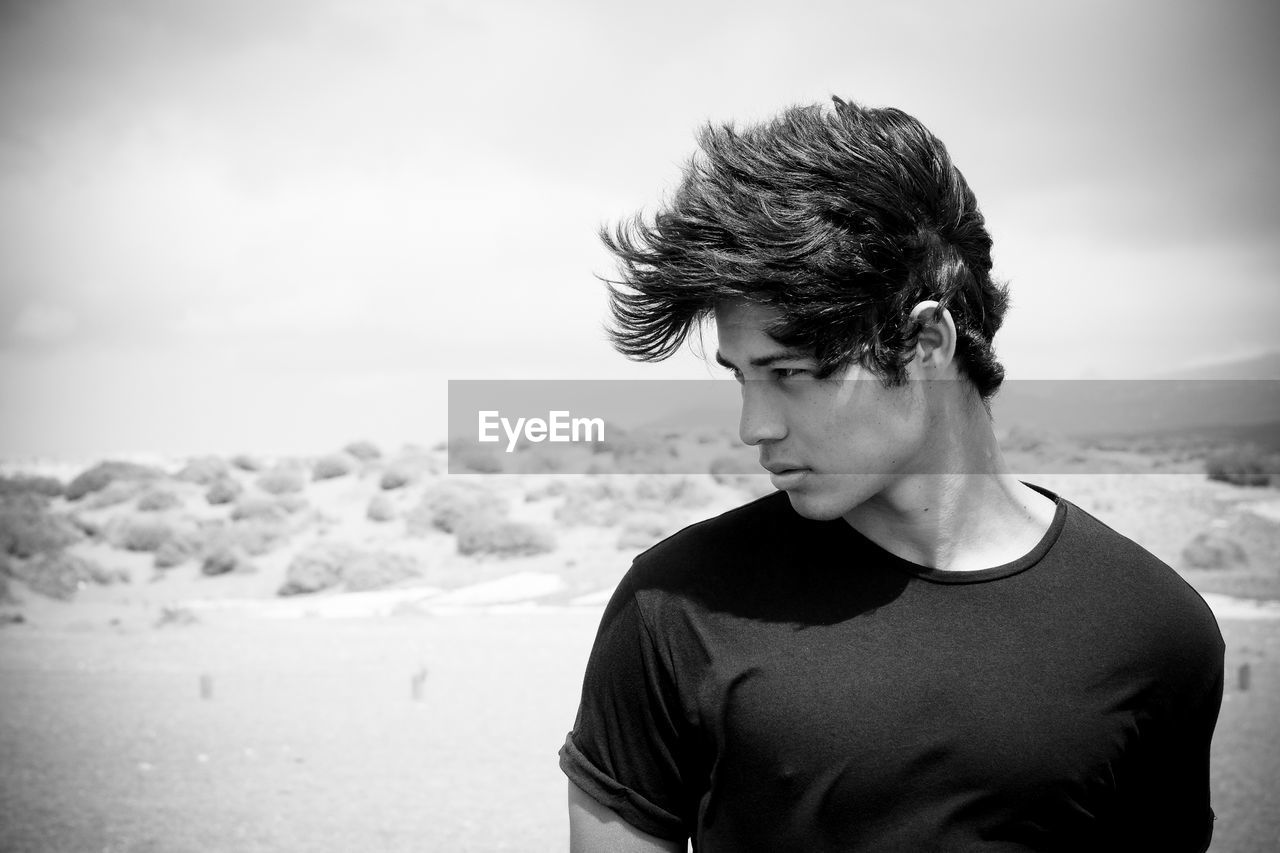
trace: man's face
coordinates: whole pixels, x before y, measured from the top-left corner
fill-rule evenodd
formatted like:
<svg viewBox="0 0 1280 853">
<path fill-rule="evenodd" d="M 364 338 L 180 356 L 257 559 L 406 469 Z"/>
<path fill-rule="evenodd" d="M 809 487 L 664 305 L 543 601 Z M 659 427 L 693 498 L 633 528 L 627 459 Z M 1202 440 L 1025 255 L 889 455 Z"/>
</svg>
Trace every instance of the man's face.
<svg viewBox="0 0 1280 853">
<path fill-rule="evenodd" d="M 737 299 L 718 304 L 715 311 L 718 339 L 717 361 L 733 371 L 742 386 L 741 438 L 746 444 L 759 447 L 761 465 L 770 471 L 774 486 L 787 492 L 795 510 L 804 517 L 827 520 L 839 517 L 883 493 L 905 475 L 917 471 L 926 452 L 927 412 L 921 382 L 908 382 L 904 387 L 886 388 L 875 374 L 857 364 L 821 380 L 814 378 L 818 365 L 811 353 L 784 347 L 764 331 L 779 317 L 777 310 Z"/>
</svg>

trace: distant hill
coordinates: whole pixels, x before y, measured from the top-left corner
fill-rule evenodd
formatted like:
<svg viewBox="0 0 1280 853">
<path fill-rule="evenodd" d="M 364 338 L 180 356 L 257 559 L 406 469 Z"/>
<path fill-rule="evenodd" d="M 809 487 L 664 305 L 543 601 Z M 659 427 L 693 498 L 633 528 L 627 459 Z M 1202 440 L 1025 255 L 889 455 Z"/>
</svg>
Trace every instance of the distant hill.
<svg viewBox="0 0 1280 853">
<path fill-rule="evenodd" d="M 1229 379 L 1280 380 L 1280 349 L 1252 357 L 1187 367 L 1152 377 L 1159 379 L 1183 379 L 1206 380 Z"/>
<path fill-rule="evenodd" d="M 1021 428 L 1083 438 L 1105 436 L 1212 432 L 1217 438 L 1245 438 L 1265 446 L 1280 445 L 1280 426 L 1280 380 L 1196 378 L 1135 380 L 1006 380 L 992 404 L 997 429 Z M 722 398 L 718 388 L 689 384 L 706 395 L 699 403 L 678 402 L 642 424 L 643 428 L 660 431 L 714 427 L 733 431 L 737 430 L 740 404 L 734 386 Z"/>
<path fill-rule="evenodd" d="M 1066 439 L 1075 446 L 1101 451 L 1137 454 L 1154 460 L 1163 459 L 1165 463 L 1184 462 L 1188 460 L 1202 460 L 1211 453 L 1230 448 L 1254 447 L 1266 454 L 1280 454 L 1280 421 L 1259 424 L 1177 428 L 1138 432 L 1097 433 Z"/>
<path fill-rule="evenodd" d="M 1041 429 L 1078 437 L 1146 433 L 1163 433 L 1222 428 L 1256 428 L 1280 422 L 1280 382 L 1266 380 L 1198 379 L 1162 380 L 1010 380 L 1003 385 L 992 406 L 997 426 Z"/>
<path fill-rule="evenodd" d="M 1242 441 L 1280 448 L 1280 350 L 1246 358 L 1186 367 L 1145 379 L 1125 380 L 1009 380 L 1002 387 L 992 406 L 997 424 L 1005 428 L 1018 426 L 1082 438 L 1133 435 L 1192 435 L 1216 441 Z"/>
</svg>

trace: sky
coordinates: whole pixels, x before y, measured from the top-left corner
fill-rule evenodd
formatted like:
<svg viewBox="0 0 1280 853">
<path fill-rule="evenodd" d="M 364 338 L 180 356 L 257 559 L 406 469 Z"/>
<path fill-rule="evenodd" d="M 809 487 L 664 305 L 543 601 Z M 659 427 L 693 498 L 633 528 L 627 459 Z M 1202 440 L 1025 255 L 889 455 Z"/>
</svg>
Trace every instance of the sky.
<svg viewBox="0 0 1280 853">
<path fill-rule="evenodd" d="M 1013 307 L 995 344 L 1011 378 L 1139 378 L 1275 350 L 1280 291 L 1280 115 L 1276 94 L 1280 8 L 1269 2 L 793 2 L 607 2 L 584 0 L 432 3 L 401 0 L 0 0 L 0 458 L 92 458 L 125 453 L 323 452 L 363 437 L 391 446 L 443 437 L 448 379 L 704 378 L 718 374 L 691 352 L 659 365 L 633 365 L 611 350 L 603 333 L 610 259 L 595 236 L 602 225 L 655 208 L 674 187 L 702 124 L 761 121 L 790 105 L 841 98 L 907 110 L 942 138 L 977 195 L 994 238 L 996 274 L 1010 283 Z"/>
</svg>

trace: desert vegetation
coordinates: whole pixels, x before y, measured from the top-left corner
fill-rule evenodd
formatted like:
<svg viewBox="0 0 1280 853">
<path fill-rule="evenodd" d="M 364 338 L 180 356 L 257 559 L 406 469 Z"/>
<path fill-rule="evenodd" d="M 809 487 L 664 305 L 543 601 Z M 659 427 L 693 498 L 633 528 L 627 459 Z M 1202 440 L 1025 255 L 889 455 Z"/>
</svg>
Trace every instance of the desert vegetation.
<svg viewBox="0 0 1280 853">
<path fill-rule="evenodd" d="M 244 488 L 239 481 L 229 476 L 222 476 L 210 483 L 205 495 L 206 501 L 212 505 L 218 505 L 230 503 L 243 493 Z"/>
<path fill-rule="evenodd" d="M 1280 477 L 1280 453 L 1267 451 L 1255 445 L 1248 444 L 1242 446 L 1222 448 L 1215 450 L 1209 454 L 1205 462 L 1208 478 L 1241 486 L 1261 486 L 1276 485 Z"/>
<path fill-rule="evenodd" d="M 488 485 L 466 480 L 445 480 L 428 487 L 422 495 L 417 506 L 406 515 L 407 530 L 412 534 L 421 535 L 434 530 L 452 534 L 465 521 L 476 518 L 486 517 L 505 518 L 509 511 L 509 502 Z"/>
<path fill-rule="evenodd" d="M 384 588 L 420 576 L 421 570 L 414 557 L 385 550 L 360 549 L 344 543 L 317 542 L 298 554 L 289 564 L 285 580 L 278 594 L 288 596 L 318 592 L 341 585 L 349 591 L 362 591 Z"/>
<path fill-rule="evenodd" d="M 455 528 L 458 553 L 466 555 L 492 555 L 502 557 L 514 557 L 529 556 L 551 552 L 556 546 L 554 535 L 548 527 L 482 514 L 464 517 Z"/>
<path fill-rule="evenodd" d="M 42 553 L 57 551 L 83 538 L 83 532 L 65 516 L 56 515 L 49 511 L 49 499 L 40 493 L 24 493 L 19 492 L 0 495 L 0 552 L 16 558 L 30 558 Z"/>
<path fill-rule="evenodd" d="M 370 441 L 356 441 L 317 457 L 199 456 L 162 466 L 115 459 L 91 465 L 65 481 L 38 471 L 13 471 L 0 478 L 0 545 L 10 600 L 29 593 L 64 598 L 105 583 L 141 585 L 161 579 L 196 596 L 222 582 L 259 595 L 304 595 L 320 592 L 487 579 L 525 559 L 545 559 L 538 566 L 562 573 L 579 592 L 611 584 L 625 568 L 627 558 L 689 523 L 772 491 L 751 450 L 740 446 L 730 430 L 702 430 L 682 434 L 669 430 L 621 432 L 605 444 L 562 455 L 528 443 L 503 460 L 489 446 L 409 446 L 387 453 Z M 1028 479 L 1056 489 L 1165 559 L 1201 589 L 1255 597 L 1280 597 L 1280 512 L 1274 485 L 1278 453 L 1253 440 L 1228 442 L 1211 436 L 1109 436 L 1085 440 L 1016 428 L 1002 436 L 1007 458 Z"/>
<path fill-rule="evenodd" d="M 359 465 L 359 460 L 346 452 L 324 455 L 316 460 L 312 467 L 312 479 L 317 480 L 322 480 L 351 475 Z"/>
</svg>

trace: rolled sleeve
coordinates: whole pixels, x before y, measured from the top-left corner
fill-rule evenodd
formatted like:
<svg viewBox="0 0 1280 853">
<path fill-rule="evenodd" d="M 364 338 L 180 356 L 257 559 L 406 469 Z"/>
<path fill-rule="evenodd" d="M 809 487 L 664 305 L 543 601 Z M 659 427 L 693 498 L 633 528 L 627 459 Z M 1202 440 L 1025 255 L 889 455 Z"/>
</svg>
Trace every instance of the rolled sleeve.
<svg viewBox="0 0 1280 853">
<path fill-rule="evenodd" d="M 586 669 L 582 695 L 575 723 L 560 751 L 560 767 L 575 785 L 640 830 L 659 837 L 680 840 L 688 838 L 692 818 L 686 771 L 682 766 L 688 738 L 675 681 L 644 620 L 635 597 L 624 580 L 606 609 Z"/>
</svg>

